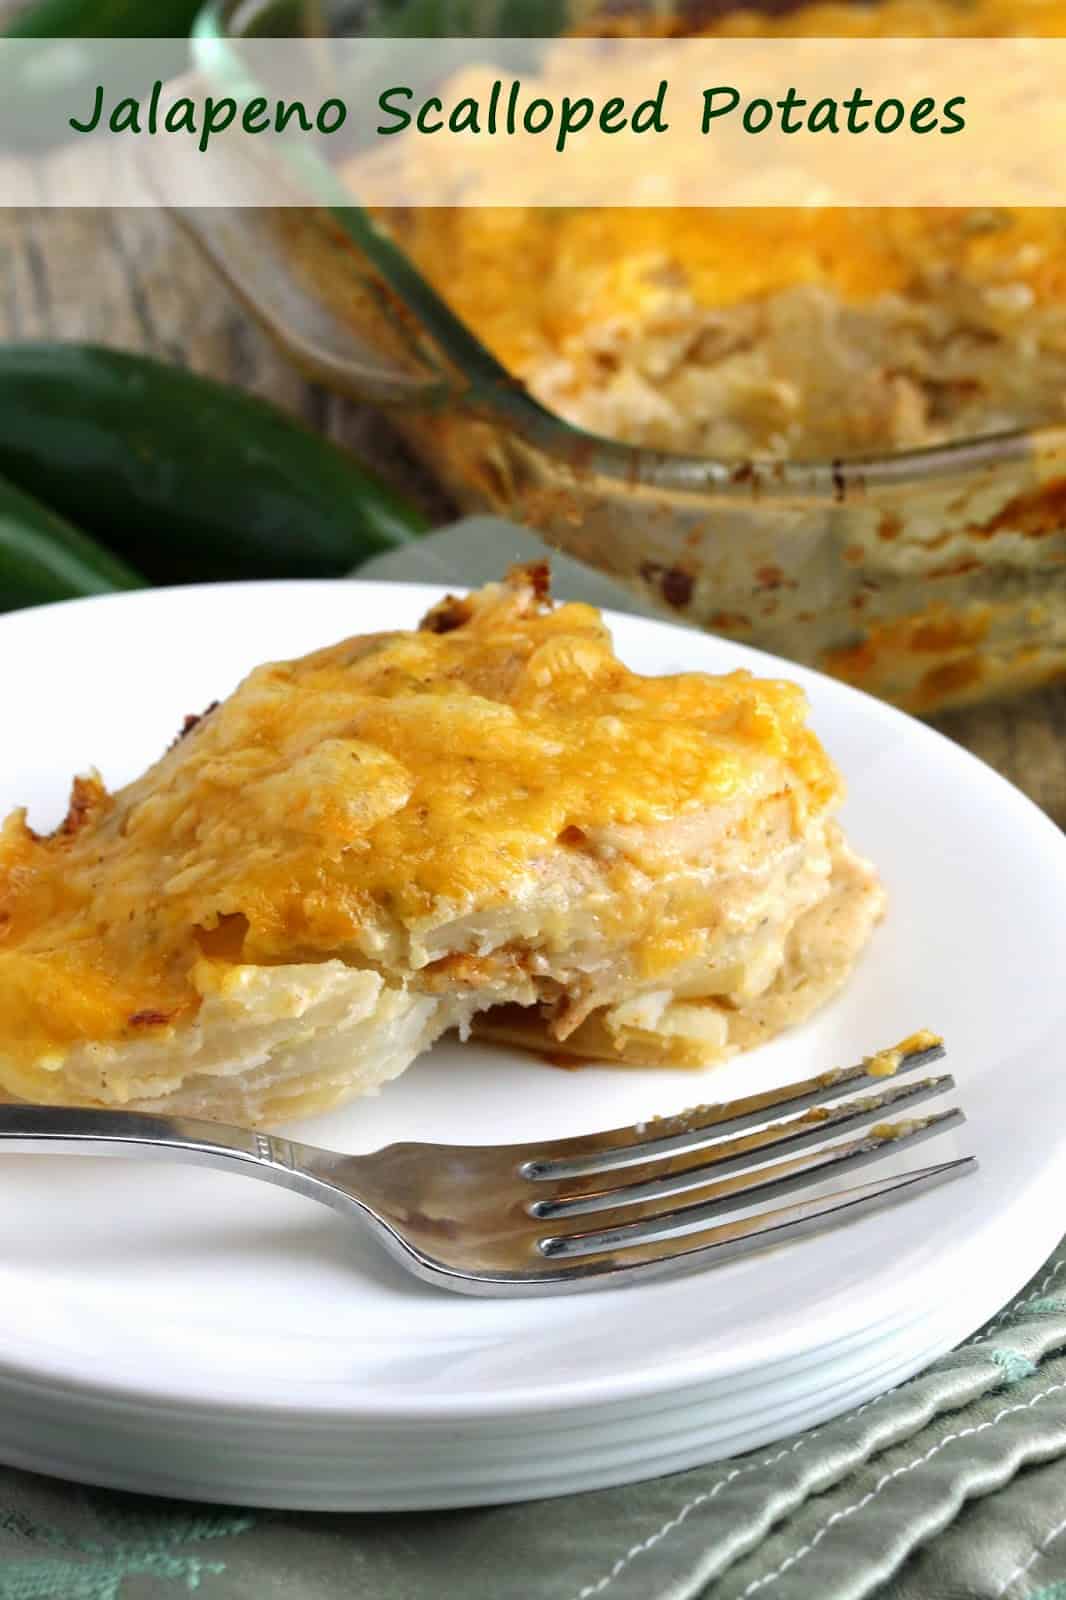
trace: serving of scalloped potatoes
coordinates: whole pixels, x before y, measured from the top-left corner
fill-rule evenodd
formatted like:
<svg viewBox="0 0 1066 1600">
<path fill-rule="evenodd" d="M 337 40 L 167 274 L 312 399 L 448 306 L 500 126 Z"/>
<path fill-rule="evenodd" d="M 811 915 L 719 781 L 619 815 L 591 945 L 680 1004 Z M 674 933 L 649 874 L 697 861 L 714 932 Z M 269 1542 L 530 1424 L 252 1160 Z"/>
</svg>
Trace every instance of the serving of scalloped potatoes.
<svg viewBox="0 0 1066 1600">
<path fill-rule="evenodd" d="M 139 1107 L 265 1124 L 324 1109 L 392 1079 L 446 1030 L 475 1027 L 557 1056 L 698 1067 L 757 1043 L 813 1010 L 843 983 L 883 907 L 876 873 L 849 851 L 832 817 L 843 795 L 839 774 L 808 726 L 800 689 L 747 674 L 640 677 L 616 659 L 605 623 L 591 606 L 550 603 L 546 569 L 533 567 L 429 611 L 418 630 L 358 636 L 303 658 L 258 667 L 227 700 L 195 719 L 146 775 L 112 795 L 96 776 L 76 780 L 69 813 L 57 832 L 43 837 L 16 811 L 0 831 L 0 1094 L 36 1102 Z"/>
</svg>

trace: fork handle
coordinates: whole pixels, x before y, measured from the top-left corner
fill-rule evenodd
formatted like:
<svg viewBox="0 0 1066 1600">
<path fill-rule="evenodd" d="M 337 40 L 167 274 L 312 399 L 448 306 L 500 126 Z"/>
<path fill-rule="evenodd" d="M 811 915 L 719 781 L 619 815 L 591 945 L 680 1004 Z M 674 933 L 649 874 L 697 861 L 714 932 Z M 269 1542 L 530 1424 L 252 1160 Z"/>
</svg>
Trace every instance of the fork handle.
<svg viewBox="0 0 1066 1600">
<path fill-rule="evenodd" d="M 231 1170 L 238 1164 L 246 1173 L 317 1198 L 323 1198 L 314 1175 L 302 1167 L 297 1156 L 304 1150 L 284 1139 L 243 1128 L 197 1119 L 141 1112 L 25 1105 L 0 1106 L 0 1155 L 61 1153 L 139 1159 L 155 1159 Z"/>
</svg>

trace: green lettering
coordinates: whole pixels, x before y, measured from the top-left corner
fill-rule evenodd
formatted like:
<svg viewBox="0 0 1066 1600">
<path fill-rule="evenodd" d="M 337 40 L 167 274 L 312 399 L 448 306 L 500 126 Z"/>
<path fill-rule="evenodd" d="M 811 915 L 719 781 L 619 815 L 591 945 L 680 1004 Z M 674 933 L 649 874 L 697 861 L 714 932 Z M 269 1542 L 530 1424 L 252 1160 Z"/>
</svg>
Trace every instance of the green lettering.
<svg viewBox="0 0 1066 1600">
<path fill-rule="evenodd" d="M 905 117 L 905 108 L 899 99 L 889 98 L 880 104 L 875 113 L 875 127 L 877 132 L 884 134 L 892 133 L 898 129 Z"/>
<path fill-rule="evenodd" d="M 312 131 L 313 125 L 304 104 L 297 99 L 289 103 L 278 99 L 275 115 L 275 128 L 278 133 L 284 133 L 287 129 L 290 122 L 295 118 L 298 122 L 301 131 L 308 133 Z"/>
<path fill-rule="evenodd" d="M 94 131 L 99 124 L 102 116 L 104 97 L 104 90 L 102 85 L 98 85 L 96 89 L 94 105 L 91 117 L 86 124 L 81 124 L 73 117 L 68 119 L 70 127 L 77 133 L 86 134 Z"/>
<path fill-rule="evenodd" d="M 141 133 L 139 101 L 131 97 L 119 101 L 113 109 L 109 122 L 110 132 L 117 133 L 128 131 L 137 134 Z"/>
<path fill-rule="evenodd" d="M 255 97 L 245 106 L 242 118 L 242 126 L 245 133 L 256 134 L 266 131 L 270 126 L 268 110 L 268 100 L 264 97 Z M 252 125 L 258 119 L 264 119 L 256 125 Z"/>
<path fill-rule="evenodd" d="M 847 124 L 847 131 L 852 134 L 861 133 L 869 127 L 869 122 L 865 119 L 859 120 L 856 114 L 862 109 L 873 105 L 872 99 L 863 96 L 860 86 L 843 103 L 848 113 Z"/>
<path fill-rule="evenodd" d="M 626 125 L 625 102 L 622 97 L 611 97 L 602 107 L 599 117 L 599 127 L 603 133 L 612 134 L 623 131 Z"/>
<path fill-rule="evenodd" d="M 793 122 L 791 117 L 796 108 L 806 106 L 808 102 L 799 96 L 797 91 L 793 86 L 787 90 L 783 99 L 778 101 L 777 105 L 782 113 L 781 131 L 786 134 L 793 134 L 801 131 L 804 125 L 802 116 Z"/>
<path fill-rule="evenodd" d="M 319 133 L 327 136 L 335 133 L 345 124 L 348 114 L 347 104 L 341 99 L 334 97 L 324 101 L 315 118 L 316 127 Z"/>
<path fill-rule="evenodd" d="M 195 101 L 188 97 L 181 97 L 168 107 L 164 120 L 164 128 L 167 133 L 186 132 L 195 135 L 197 130 Z"/>
<path fill-rule="evenodd" d="M 453 109 L 448 120 L 449 131 L 456 133 L 467 131 L 480 134 L 479 105 L 475 97 L 468 97 L 459 101 Z"/>
<path fill-rule="evenodd" d="M 631 123 L 632 131 L 639 134 L 649 131 L 660 133 L 667 131 L 669 124 L 665 121 L 664 114 L 665 98 L 669 84 L 665 79 L 660 81 L 656 95 L 640 103 L 634 110 Z"/>
<path fill-rule="evenodd" d="M 910 112 L 909 122 L 912 131 L 919 134 L 930 132 L 936 128 L 938 120 L 935 114 L 929 122 L 929 114 L 935 111 L 935 101 L 930 97 L 924 97 L 917 102 Z"/>
<path fill-rule="evenodd" d="M 225 97 L 216 102 L 212 96 L 208 95 L 205 101 L 204 121 L 199 146 L 201 153 L 206 153 L 210 140 L 214 134 L 224 131 L 234 122 L 238 112 L 237 101 L 231 97 Z"/>
<path fill-rule="evenodd" d="M 396 86 L 382 92 L 378 100 L 378 107 L 381 112 L 396 119 L 393 126 L 378 126 L 376 130 L 377 134 L 383 136 L 394 134 L 404 131 L 410 126 L 412 119 L 409 112 L 391 103 L 393 97 L 401 97 L 412 100 L 415 92 L 408 86 Z"/>
<path fill-rule="evenodd" d="M 726 115 L 735 110 L 741 99 L 739 91 L 732 86 L 718 86 L 703 91 L 703 110 L 701 132 L 705 135 L 709 132 L 711 120 Z M 731 96 L 729 104 L 715 109 L 714 102 L 717 96 Z"/>
<path fill-rule="evenodd" d="M 768 99 L 757 97 L 748 103 L 742 115 L 742 123 L 745 131 L 750 134 L 756 134 L 764 131 L 773 119 L 773 106 Z"/>
<path fill-rule="evenodd" d="M 549 127 L 554 119 L 555 109 L 551 101 L 543 97 L 536 97 L 530 102 L 523 115 L 523 126 L 526 132 L 533 134 L 539 134 Z"/>
<path fill-rule="evenodd" d="M 588 97 L 580 97 L 572 102 L 569 96 L 564 96 L 561 105 L 560 123 L 556 143 L 556 150 L 562 154 L 570 134 L 578 132 L 585 128 L 591 120 L 595 110 L 593 100 Z"/>
<path fill-rule="evenodd" d="M 438 97 L 429 97 L 423 104 L 418 113 L 416 121 L 416 125 L 419 132 L 425 134 L 430 134 L 440 131 L 444 126 L 443 118 L 430 125 L 427 116 L 428 112 L 432 109 L 438 112 L 443 112 L 443 103 Z"/>
</svg>

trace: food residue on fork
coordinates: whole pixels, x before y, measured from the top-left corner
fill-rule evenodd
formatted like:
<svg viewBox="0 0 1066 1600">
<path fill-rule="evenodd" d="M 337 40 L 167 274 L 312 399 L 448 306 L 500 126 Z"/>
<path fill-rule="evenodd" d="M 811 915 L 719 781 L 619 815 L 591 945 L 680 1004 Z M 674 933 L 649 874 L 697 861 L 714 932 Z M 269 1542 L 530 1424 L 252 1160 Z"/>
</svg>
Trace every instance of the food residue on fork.
<svg viewBox="0 0 1066 1600">
<path fill-rule="evenodd" d="M 870 1137 L 889 1142 L 902 1139 L 925 1128 L 933 1119 L 929 1117 L 923 1118 L 905 1119 L 895 1123 L 877 1123 L 870 1129 Z"/>
<path fill-rule="evenodd" d="M 919 1030 L 903 1040 L 894 1047 L 880 1051 L 863 1059 L 869 1076 L 892 1076 L 897 1072 L 904 1058 L 910 1055 L 942 1045 L 943 1038 L 930 1030 Z"/>
</svg>

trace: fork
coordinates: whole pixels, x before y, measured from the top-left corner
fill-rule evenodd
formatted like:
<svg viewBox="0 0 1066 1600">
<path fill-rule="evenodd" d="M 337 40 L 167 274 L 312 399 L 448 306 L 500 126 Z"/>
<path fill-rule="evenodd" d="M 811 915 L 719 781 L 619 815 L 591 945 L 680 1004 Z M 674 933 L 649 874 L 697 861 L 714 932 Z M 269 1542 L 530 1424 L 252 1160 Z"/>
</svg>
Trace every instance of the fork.
<svg viewBox="0 0 1066 1600">
<path fill-rule="evenodd" d="M 0 1153 L 74 1153 L 171 1160 L 244 1173 L 298 1192 L 366 1225 L 398 1262 L 419 1278 L 444 1289 L 480 1296 L 530 1296 L 614 1286 L 708 1266 L 835 1227 L 975 1170 L 974 1157 L 955 1159 L 728 1221 L 719 1220 L 892 1155 L 965 1120 L 957 1108 L 889 1124 L 881 1120 L 955 1087 L 950 1074 L 900 1082 L 872 1077 L 868 1060 L 856 1066 L 830 1071 L 777 1089 L 602 1133 L 508 1146 L 454 1146 L 403 1142 L 357 1157 L 250 1130 L 176 1116 L 26 1105 L 0 1107 Z M 940 1043 L 904 1054 L 896 1075 L 929 1065 L 946 1053 Z M 874 1123 L 864 1136 L 825 1146 L 827 1136 Z M 877 1084 L 875 1091 L 829 1106 L 846 1088 Z"/>
</svg>

